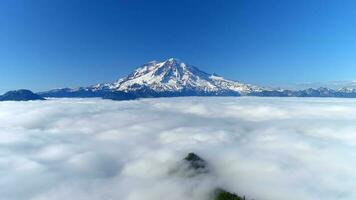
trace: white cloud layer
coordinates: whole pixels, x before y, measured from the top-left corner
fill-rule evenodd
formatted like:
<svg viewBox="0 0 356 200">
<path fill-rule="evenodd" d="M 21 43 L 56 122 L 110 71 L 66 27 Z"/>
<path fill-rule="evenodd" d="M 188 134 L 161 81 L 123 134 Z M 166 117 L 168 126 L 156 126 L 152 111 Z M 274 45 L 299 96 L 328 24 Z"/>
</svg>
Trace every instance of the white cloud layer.
<svg viewBox="0 0 356 200">
<path fill-rule="evenodd" d="M 0 102 L 0 199 L 13 200 L 147 200 L 167 199 L 172 200 L 207 200 L 210 191 L 219 186 L 257 200 L 336 200 L 356 200 L 356 100 L 349 99 L 309 98 L 243 98 L 167 98 L 117 102 L 97 99 L 65 99 L 40 102 Z M 175 176 L 169 173 L 188 152 L 195 152 L 208 161 L 215 171 L 213 175 L 190 179 Z"/>
</svg>

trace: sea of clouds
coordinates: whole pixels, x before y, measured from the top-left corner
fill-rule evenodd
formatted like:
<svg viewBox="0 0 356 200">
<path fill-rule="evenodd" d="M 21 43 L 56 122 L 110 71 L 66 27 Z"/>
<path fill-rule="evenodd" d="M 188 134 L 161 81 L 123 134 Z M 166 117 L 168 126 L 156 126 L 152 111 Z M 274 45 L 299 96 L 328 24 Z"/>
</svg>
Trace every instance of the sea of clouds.
<svg viewBox="0 0 356 200">
<path fill-rule="evenodd" d="M 210 192 L 218 187 L 245 195 L 250 199 L 263 200 L 352 200 L 356 199 L 356 100 L 351 99 L 313 98 L 260 98 L 256 97 L 224 98 L 165 98 L 128 101 L 115 101 L 96 99 L 54 99 L 46 101 L 22 102 L 0 102 L 0 199 L 9 200 L 153 200 L 161 199 L 180 200 L 208 200 Z M 198 178 L 188 178 L 174 175 L 170 173 L 188 152 L 195 152 L 209 163 L 214 172 Z"/>
</svg>

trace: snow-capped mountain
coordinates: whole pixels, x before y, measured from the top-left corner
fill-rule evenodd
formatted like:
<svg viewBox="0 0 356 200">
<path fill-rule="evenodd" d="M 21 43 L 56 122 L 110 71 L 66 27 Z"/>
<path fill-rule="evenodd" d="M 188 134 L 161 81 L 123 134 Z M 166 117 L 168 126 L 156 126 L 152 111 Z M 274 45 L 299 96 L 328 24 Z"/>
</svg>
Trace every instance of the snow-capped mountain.
<svg viewBox="0 0 356 200">
<path fill-rule="evenodd" d="M 127 76 L 111 83 L 106 83 L 98 84 L 87 87 L 57 89 L 38 93 L 43 97 L 100 97 L 118 100 L 127 99 L 132 99 L 142 97 L 157 97 L 180 96 L 270 96 L 289 97 L 293 96 L 298 97 L 356 97 L 356 89 L 348 88 L 333 89 L 322 87 L 315 89 L 311 88 L 303 90 L 295 90 L 271 89 L 248 84 L 241 83 L 237 81 L 228 80 L 215 74 L 210 74 L 203 71 L 192 65 L 183 62 L 177 59 L 171 58 L 162 62 L 154 61 L 149 62 L 143 65 Z"/>
<path fill-rule="evenodd" d="M 100 84 L 89 87 L 91 90 L 96 91 L 106 90 L 113 91 L 120 91 L 130 93 L 132 92 L 141 94 L 149 92 L 165 96 L 165 94 L 183 94 L 190 95 L 188 94 L 213 95 L 236 95 L 247 94 L 254 91 L 261 91 L 262 88 L 253 85 L 240 83 L 240 82 L 228 80 L 214 74 L 209 74 L 191 65 L 185 63 L 177 59 L 171 58 L 162 62 L 153 61 L 145 64 L 137 69 L 131 74 L 112 83 Z"/>
</svg>

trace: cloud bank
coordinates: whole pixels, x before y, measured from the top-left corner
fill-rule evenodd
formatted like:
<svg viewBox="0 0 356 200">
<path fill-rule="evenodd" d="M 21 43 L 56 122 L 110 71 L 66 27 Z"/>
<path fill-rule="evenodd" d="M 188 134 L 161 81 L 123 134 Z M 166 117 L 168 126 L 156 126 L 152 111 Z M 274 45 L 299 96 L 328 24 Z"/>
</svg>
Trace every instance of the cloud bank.
<svg viewBox="0 0 356 200">
<path fill-rule="evenodd" d="M 155 200 L 163 198 L 174 200 L 190 199 L 195 200 L 207 200 L 209 192 L 219 186 L 257 200 L 315 200 L 356 199 L 356 101 L 351 99 L 307 98 L 225 98 L 214 97 L 210 98 L 167 98 L 117 102 L 108 100 L 94 99 L 55 99 L 43 102 L 0 102 L 0 199 L 15 200 L 60 200 L 64 199 L 87 200 Z M 169 173 L 188 152 L 195 152 L 206 160 L 214 169 L 214 175 L 191 179 L 173 176 Z"/>
</svg>

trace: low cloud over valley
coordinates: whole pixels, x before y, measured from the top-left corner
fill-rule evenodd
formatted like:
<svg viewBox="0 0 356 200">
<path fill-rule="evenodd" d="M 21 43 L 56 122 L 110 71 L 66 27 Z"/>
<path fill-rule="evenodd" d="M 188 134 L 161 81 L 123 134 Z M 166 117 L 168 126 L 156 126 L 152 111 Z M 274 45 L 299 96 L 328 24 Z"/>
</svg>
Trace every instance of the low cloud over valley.
<svg viewBox="0 0 356 200">
<path fill-rule="evenodd" d="M 37 102 L 0 102 L 0 198 L 10 200 L 61 200 L 65 199 L 90 200 L 116 199 L 121 200 L 155 200 L 159 199 L 180 200 L 184 199 L 199 200 L 207 200 L 211 191 L 217 187 L 223 187 L 230 191 L 246 195 L 249 199 L 264 200 L 313 200 L 317 199 L 330 200 L 340 199 L 349 200 L 356 199 L 356 100 L 350 99 L 315 98 L 286 98 L 226 97 L 163 98 L 128 101 L 116 101 L 96 99 L 55 99 Z M 214 174 L 209 174 L 196 178 L 184 178 L 170 173 L 188 152 L 194 152 L 204 158 L 214 170 Z"/>
</svg>

